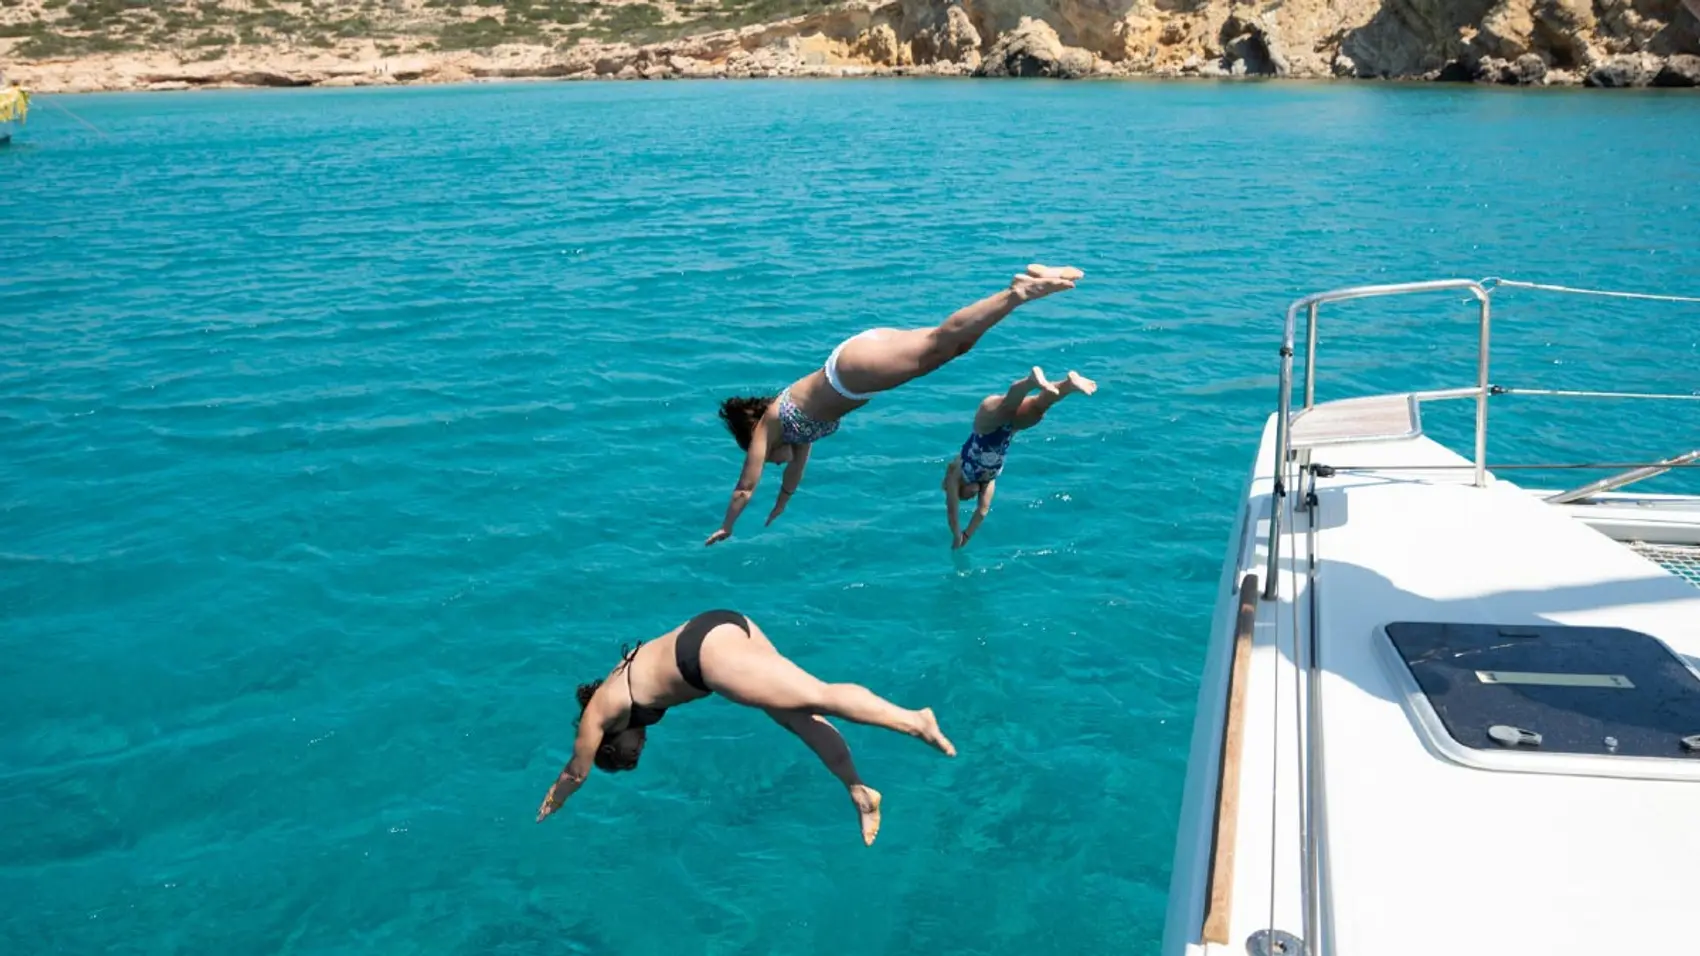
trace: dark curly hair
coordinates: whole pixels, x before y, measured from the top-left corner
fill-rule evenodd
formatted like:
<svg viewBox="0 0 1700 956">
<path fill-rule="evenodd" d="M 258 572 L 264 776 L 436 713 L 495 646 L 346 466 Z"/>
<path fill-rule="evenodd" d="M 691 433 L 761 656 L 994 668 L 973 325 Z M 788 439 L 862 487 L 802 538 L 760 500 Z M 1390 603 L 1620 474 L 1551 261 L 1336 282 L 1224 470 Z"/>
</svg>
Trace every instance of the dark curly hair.
<svg viewBox="0 0 1700 956">
<path fill-rule="evenodd" d="M 750 396 L 726 398 L 720 405 L 719 416 L 733 436 L 741 449 L 748 450 L 755 427 L 771 404 L 775 400 L 775 396 L 760 397 Z"/>
<path fill-rule="evenodd" d="M 603 684 L 603 680 L 599 679 L 589 683 L 582 684 L 577 687 L 576 695 L 581 710 L 579 720 L 575 720 L 575 725 L 582 719 L 583 713 L 598 688 Z"/>
</svg>

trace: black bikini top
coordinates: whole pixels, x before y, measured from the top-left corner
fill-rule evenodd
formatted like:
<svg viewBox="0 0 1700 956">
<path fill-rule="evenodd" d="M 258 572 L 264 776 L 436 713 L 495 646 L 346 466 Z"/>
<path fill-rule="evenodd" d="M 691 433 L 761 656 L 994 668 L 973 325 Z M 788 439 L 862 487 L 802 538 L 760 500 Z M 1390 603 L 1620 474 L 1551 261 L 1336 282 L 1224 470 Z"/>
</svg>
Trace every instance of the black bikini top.
<svg viewBox="0 0 1700 956">
<path fill-rule="evenodd" d="M 625 656 L 624 666 L 626 671 L 628 686 L 628 695 L 632 702 L 627 729 L 638 729 L 653 725 L 661 721 L 667 709 L 642 705 L 637 702 L 630 682 L 631 666 L 641 642 Z"/>
</svg>

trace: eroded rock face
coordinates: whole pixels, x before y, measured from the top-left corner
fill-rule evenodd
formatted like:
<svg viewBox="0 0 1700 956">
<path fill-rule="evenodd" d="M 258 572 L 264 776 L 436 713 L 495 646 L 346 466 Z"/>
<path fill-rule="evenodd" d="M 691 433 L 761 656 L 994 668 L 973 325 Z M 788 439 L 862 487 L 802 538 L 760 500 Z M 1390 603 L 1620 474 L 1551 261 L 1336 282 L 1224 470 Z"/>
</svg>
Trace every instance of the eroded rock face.
<svg viewBox="0 0 1700 956">
<path fill-rule="evenodd" d="M 1574 70 L 1592 60 L 1591 39 L 1597 26 L 1591 0 L 1533 0 L 1530 8 L 1532 21 L 1528 42 L 1530 49 L 1542 53 L 1552 66 L 1566 70 Z"/>
<path fill-rule="evenodd" d="M 1526 53 L 1518 58 L 1511 66 L 1509 73 L 1510 79 L 1518 85 L 1536 85 L 1544 82 L 1548 74 L 1548 69 L 1544 60 L 1538 55 L 1531 53 Z"/>
<path fill-rule="evenodd" d="M 1645 53 L 1637 53 L 1607 57 L 1597 62 L 1587 74 L 1584 82 L 1587 86 L 1613 88 L 1638 87 L 1648 85 L 1660 71 L 1662 65 L 1657 58 Z"/>
<path fill-rule="evenodd" d="M 1652 85 L 1660 87 L 1700 87 L 1700 56 L 1685 54 L 1679 54 L 1669 58 L 1653 80 Z"/>
<path fill-rule="evenodd" d="M 937 0 L 902 0 L 895 11 L 902 28 L 896 33 L 900 45 L 907 46 L 909 53 L 905 60 L 916 64 L 959 63 L 970 69 L 979 67 L 986 42 L 963 3 Z"/>
<path fill-rule="evenodd" d="M 1477 62 L 1473 78 L 1476 82 L 1512 85 L 1539 85 L 1545 81 L 1548 71 L 1546 64 L 1538 55 L 1525 53 L 1514 61 L 1490 57 Z"/>
<path fill-rule="evenodd" d="M 7 63 L 10 78 L 43 92 L 243 85 L 368 85 L 509 77 L 640 78 L 898 74 L 1066 77 L 1094 75 L 1360 77 L 1403 77 L 1529 85 L 1585 82 L 1604 87 L 1651 85 L 1690 87 L 1700 82 L 1700 20 L 1683 5 L 1700 0 L 854 0 L 803 16 L 644 46 L 583 41 L 567 49 L 515 44 L 483 52 L 418 51 L 385 57 L 368 41 L 317 53 L 242 45 L 220 60 L 193 64 L 170 52 L 104 54 L 78 59 Z M 20 41 L 0 37 L 0 58 Z"/>
<path fill-rule="evenodd" d="M 1356 63 L 1357 76 L 1401 77 L 1447 75 L 1452 64 L 1468 59 L 1471 52 L 1465 39 L 1467 30 L 1482 23 L 1495 5 L 1490 0 L 1388 0 L 1363 26 L 1346 34 L 1339 49 Z"/>
<path fill-rule="evenodd" d="M 1490 57 L 1506 60 L 1514 60 L 1529 53 L 1535 23 L 1531 0 L 1501 0 L 1484 18 L 1473 45 L 1480 52 Z"/>
<path fill-rule="evenodd" d="M 887 66 L 896 66 L 901 64 L 897 34 L 891 25 L 883 23 L 872 27 L 858 39 L 857 50 L 873 64 Z"/>
<path fill-rule="evenodd" d="M 1031 77 L 1076 78 L 1093 73 L 1093 56 L 1080 48 L 1064 46 L 1056 30 L 1048 22 L 1024 17 L 1014 29 L 1002 34 L 987 53 L 975 75 L 994 77 Z"/>
<path fill-rule="evenodd" d="M 946 9 L 944 29 L 939 32 L 936 42 L 939 60 L 960 63 L 971 68 L 978 65 L 985 40 L 962 6 L 953 4 Z"/>
<path fill-rule="evenodd" d="M 1234 13 L 1225 20 L 1219 34 L 1221 46 L 1228 71 L 1240 75 L 1285 76 L 1290 72 L 1288 59 L 1272 28 L 1260 17 L 1248 14 Z"/>
</svg>

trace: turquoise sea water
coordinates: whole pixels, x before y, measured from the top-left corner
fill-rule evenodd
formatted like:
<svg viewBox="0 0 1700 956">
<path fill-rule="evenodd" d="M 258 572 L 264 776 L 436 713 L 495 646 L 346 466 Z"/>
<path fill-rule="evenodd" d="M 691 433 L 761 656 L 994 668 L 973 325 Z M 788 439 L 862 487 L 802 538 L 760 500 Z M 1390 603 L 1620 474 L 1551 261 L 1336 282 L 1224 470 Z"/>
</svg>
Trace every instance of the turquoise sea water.
<svg viewBox="0 0 1700 956">
<path fill-rule="evenodd" d="M 65 98 L 101 137 L 43 104 L 0 170 L 0 901 L 0 952 L 13 953 L 1075 954 L 1152 952 L 1160 930 L 1199 666 L 1223 548 L 1256 437 L 1272 405 L 1279 313 L 1294 296 L 1342 283 L 1488 274 L 1659 291 L 1700 290 L 1700 99 L 1680 96 L 1365 86 L 902 82 L 536 86 Z M 763 718 L 717 700 L 669 714 L 634 774 L 598 777 L 544 826 L 531 817 L 571 746 L 574 684 L 607 672 L 619 648 L 722 604 L 746 610 L 804 667 L 937 712 L 962 753 L 954 762 L 884 731 L 846 728 L 865 777 L 887 797 L 880 841 L 864 850 L 843 791 L 802 746 Z M 739 463 L 714 414 L 719 396 L 785 385 L 861 327 L 932 324 L 1036 259 L 1086 268 L 1079 290 L 1019 311 L 964 359 L 855 413 L 817 452 L 805 488 L 776 526 L 762 527 L 776 472 L 728 544 L 705 550 Z M 1500 300 L 1494 368 L 1505 384 L 1694 390 L 1700 354 L 1696 311 L 1517 294 Z M 992 518 L 966 553 L 951 554 L 936 485 L 979 400 L 1036 363 L 1097 378 L 1099 396 L 1068 401 L 1015 445 Z M 1474 356 L 1468 307 L 1444 298 L 1416 307 L 1342 310 L 1325 331 L 1322 390 L 1468 383 Z M 1700 412 L 1535 403 L 1495 406 L 1493 453 L 1499 460 L 1667 455 L 1696 445 Z"/>
</svg>

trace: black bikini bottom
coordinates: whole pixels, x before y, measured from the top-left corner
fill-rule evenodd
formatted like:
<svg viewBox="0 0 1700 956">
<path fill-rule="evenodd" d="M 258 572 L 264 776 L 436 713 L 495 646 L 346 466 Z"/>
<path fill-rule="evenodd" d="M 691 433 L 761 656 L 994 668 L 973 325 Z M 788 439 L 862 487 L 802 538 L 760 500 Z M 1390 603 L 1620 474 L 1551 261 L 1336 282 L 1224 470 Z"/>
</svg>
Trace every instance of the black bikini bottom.
<svg viewBox="0 0 1700 956">
<path fill-rule="evenodd" d="M 708 693 L 713 693 L 704 681 L 700 661 L 701 649 L 706 636 L 713 628 L 725 624 L 735 624 L 749 636 L 751 628 L 746 617 L 740 613 L 728 610 L 711 610 L 696 615 L 683 626 L 676 638 L 675 647 L 676 663 L 682 677 L 691 686 Z"/>
</svg>

